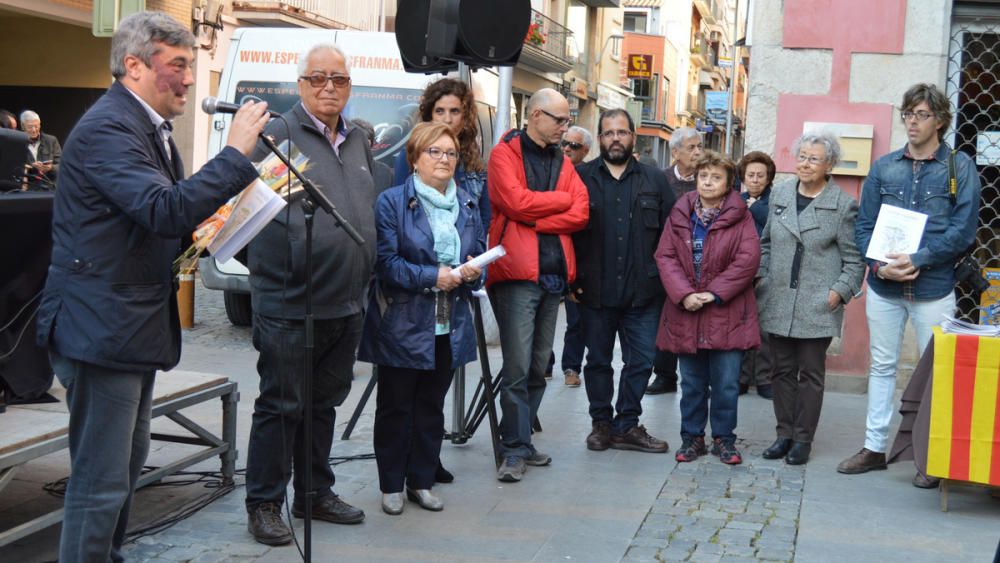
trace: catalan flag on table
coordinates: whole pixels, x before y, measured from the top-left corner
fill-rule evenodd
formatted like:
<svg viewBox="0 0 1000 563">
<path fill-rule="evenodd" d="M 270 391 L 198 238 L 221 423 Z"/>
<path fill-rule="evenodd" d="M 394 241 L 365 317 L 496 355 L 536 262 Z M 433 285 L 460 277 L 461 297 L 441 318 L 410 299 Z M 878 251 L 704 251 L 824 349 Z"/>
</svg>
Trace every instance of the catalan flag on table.
<svg viewBox="0 0 1000 563">
<path fill-rule="evenodd" d="M 937 326 L 934 330 L 934 356 L 928 452 L 926 472 L 931 476 L 1000 486 L 1000 367 L 1000 338 L 943 333 Z"/>
</svg>

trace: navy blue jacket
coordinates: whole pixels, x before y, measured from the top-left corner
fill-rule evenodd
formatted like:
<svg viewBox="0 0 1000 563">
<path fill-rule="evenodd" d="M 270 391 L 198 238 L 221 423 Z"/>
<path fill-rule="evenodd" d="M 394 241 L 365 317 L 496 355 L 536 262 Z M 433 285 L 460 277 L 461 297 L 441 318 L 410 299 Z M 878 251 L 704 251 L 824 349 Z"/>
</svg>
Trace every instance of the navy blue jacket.
<svg viewBox="0 0 1000 563">
<path fill-rule="evenodd" d="M 435 369 L 435 311 L 436 293 L 431 290 L 436 284 L 439 270 L 431 228 L 426 215 L 418 201 L 411 176 L 405 183 L 385 191 L 378 197 L 375 208 L 377 243 L 376 273 L 366 314 L 358 359 L 375 364 L 403 368 L 430 370 Z M 476 343 L 471 307 L 472 291 L 482 285 L 482 277 L 473 284 L 462 284 L 449 294 L 453 301 L 451 321 L 452 369 L 476 360 Z M 456 224 L 461 240 L 460 259 L 464 262 L 467 256 L 476 256 L 485 251 L 485 232 L 482 227 L 477 200 L 459 186 L 457 193 L 460 209 Z"/>
<path fill-rule="evenodd" d="M 172 276 L 172 263 L 180 250 L 180 237 L 190 233 L 198 224 L 258 176 L 251 162 L 235 148 L 226 148 L 189 179 L 183 181 L 183 163 L 172 141 L 170 159 L 146 111 L 126 88 L 116 81 L 104 96 L 81 118 L 67 139 L 54 200 L 52 260 L 38 313 L 38 344 L 71 359 L 122 370 L 167 370 L 179 363 L 181 339 Z"/>
<path fill-rule="evenodd" d="M 943 142 L 932 159 L 923 163 L 918 173 L 914 174 L 913 160 L 904 156 L 905 147 L 882 157 L 874 163 L 862 187 L 855 234 L 856 244 L 863 257 L 866 254 L 881 205 L 886 204 L 927 214 L 928 218 L 918 250 L 910 256 L 913 266 L 920 270 L 918 277 L 912 281 L 914 298 L 919 300 L 938 299 L 953 291 L 955 286 L 954 263 L 975 240 L 979 214 L 981 184 L 975 163 L 961 150 L 955 156 L 957 191 L 954 197 L 950 194 L 948 164 L 950 148 Z M 877 278 L 871 268 L 876 261 L 864 258 L 870 267 L 867 281 L 870 288 L 882 297 L 902 297 L 904 283 Z"/>
</svg>

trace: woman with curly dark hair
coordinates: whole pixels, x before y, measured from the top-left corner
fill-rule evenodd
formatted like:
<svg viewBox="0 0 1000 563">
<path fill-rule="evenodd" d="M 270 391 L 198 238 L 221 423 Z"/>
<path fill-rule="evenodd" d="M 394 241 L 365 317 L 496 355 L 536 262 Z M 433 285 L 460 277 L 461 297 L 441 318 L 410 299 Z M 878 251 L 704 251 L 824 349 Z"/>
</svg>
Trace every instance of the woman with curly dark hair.
<svg viewBox="0 0 1000 563">
<path fill-rule="evenodd" d="M 478 139 L 478 123 L 475 100 L 471 88 L 463 82 L 448 77 L 429 84 L 423 92 L 418 112 L 421 122 L 440 122 L 448 125 L 459 141 L 459 163 L 454 176 L 456 183 L 467 192 L 477 199 L 484 228 L 488 227 L 490 219 L 490 208 L 486 186 L 486 166 L 481 157 Z M 401 151 L 397 156 L 394 175 L 394 185 L 402 184 L 412 173 L 405 151 Z"/>
</svg>

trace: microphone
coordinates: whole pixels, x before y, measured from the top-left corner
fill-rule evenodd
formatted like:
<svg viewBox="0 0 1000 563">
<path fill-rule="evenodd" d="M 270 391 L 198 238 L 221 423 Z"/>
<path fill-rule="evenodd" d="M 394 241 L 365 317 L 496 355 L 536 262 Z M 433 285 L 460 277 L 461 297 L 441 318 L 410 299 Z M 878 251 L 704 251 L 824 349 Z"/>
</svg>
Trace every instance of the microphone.
<svg viewBox="0 0 1000 563">
<path fill-rule="evenodd" d="M 201 104 L 201 109 L 208 114 L 214 114 L 219 113 L 234 114 L 239 110 L 241 106 L 234 104 L 220 101 L 215 97 L 205 97 Z M 276 118 L 280 117 L 280 113 L 269 110 L 267 112 L 271 118 Z"/>
</svg>

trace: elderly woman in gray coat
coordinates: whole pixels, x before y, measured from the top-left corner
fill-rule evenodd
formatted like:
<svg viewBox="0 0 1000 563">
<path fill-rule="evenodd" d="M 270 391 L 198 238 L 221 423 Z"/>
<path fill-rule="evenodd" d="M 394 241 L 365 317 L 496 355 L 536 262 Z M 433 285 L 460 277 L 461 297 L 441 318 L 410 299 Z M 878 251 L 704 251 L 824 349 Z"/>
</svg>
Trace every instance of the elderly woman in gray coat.
<svg viewBox="0 0 1000 563">
<path fill-rule="evenodd" d="M 821 410 L 824 388 L 826 352 L 834 336 L 840 336 L 845 304 L 860 291 L 864 270 L 862 258 L 854 242 L 855 221 L 858 209 L 856 201 L 833 182 L 830 173 L 839 160 L 840 148 L 836 138 L 827 133 L 805 133 L 794 143 L 793 149 L 797 162 L 796 177 L 774 187 L 771 194 L 768 219 L 761 238 L 762 254 L 757 291 L 761 328 L 770 335 L 773 373 L 773 405 L 777 422 L 777 439 L 762 455 L 768 459 L 785 458 L 787 464 L 798 465 L 807 463 Z"/>
</svg>

